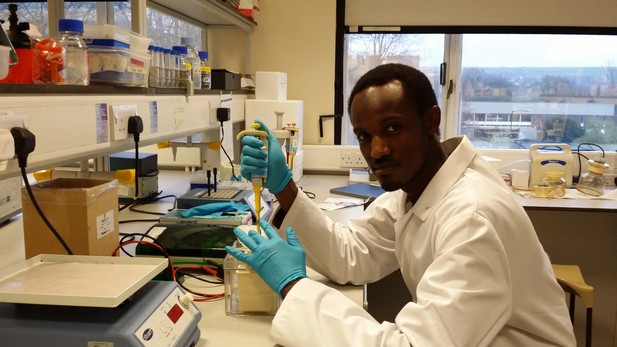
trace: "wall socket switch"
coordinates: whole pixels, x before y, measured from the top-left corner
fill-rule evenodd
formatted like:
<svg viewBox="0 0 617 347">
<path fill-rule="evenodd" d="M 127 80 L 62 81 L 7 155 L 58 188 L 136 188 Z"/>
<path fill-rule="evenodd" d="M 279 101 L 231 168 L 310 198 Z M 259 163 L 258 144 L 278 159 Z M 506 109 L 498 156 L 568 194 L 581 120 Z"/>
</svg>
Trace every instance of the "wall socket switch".
<svg viewBox="0 0 617 347">
<path fill-rule="evenodd" d="M 110 140 L 122 140 L 128 138 L 128 123 L 129 117 L 137 115 L 137 105 L 111 105 L 110 108 L 111 112 L 110 123 Z"/>
<path fill-rule="evenodd" d="M 368 168 L 368 165 L 359 149 L 352 149 L 348 150 L 341 150 L 340 155 L 340 168 Z"/>
<path fill-rule="evenodd" d="M 10 131 L 11 128 L 18 127 L 26 128 L 26 117 L 22 114 L 16 114 L 12 111 L 0 111 L 0 159 L 2 167 L 1 170 L 4 170 L 6 163 L 5 161 L 13 158 L 15 154 L 14 139 Z"/>
<path fill-rule="evenodd" d="M 606 183 L 606 186 L 610 187 L 614 187 L 617 186 L 617 173 L 604 173 L 604 179 Z"/>
</svg>

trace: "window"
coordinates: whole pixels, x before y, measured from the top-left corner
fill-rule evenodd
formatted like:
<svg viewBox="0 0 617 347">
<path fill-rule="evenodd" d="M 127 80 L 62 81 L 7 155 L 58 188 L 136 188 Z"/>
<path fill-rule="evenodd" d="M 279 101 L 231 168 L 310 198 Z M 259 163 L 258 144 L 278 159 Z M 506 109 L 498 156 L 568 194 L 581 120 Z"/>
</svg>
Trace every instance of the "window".
<svg viewBox="0 0 617 347">
<path fill-rule="evenodd" d="M 18 18 L 17 19 L 19 23 L 23 22 L 27 22 L 31 24 L 32 31 L 36 27 L 42 36 L 49 36 L 48 7 L 46 2 L 27 2 L 17 4 L 17 9 L 16 13 Z M 0 19 L 6 20 L 3 26 L 8 29 L 10 12 L 8 8 L 9 4 L 2 3 L 0 6 Z"/>
<path fill-rule="evenodd" d="M 112 23 L 127 29 L 131 29 L 131 7 L 130 2 L 126 1 L 91 2 L 66 2 L 65 0 L 64 6 L 65 18 L 81 19 L 86 24 L 97 24 L 97 22 Z M 108 19 L 109 16 L 113 19 Z M 110 16 L 107 15 L 109 11 Z"/>
<path fill-rule="evenodd" d="M 418 68 L 429 75 L 440 101 L 441 90 L 448 87 L 439 85 L 439 64 L 445 61 L 456 75 L 448 76 L 454 83 L 454 104 L 442 105 L 443 120 L 456 125 L 445 130 L 444 138 L 464 134 L 479 148 L 529 148 L 530 143 L 566 143 L 573 147 L 583 143 L 599 144 L 604 150 L 617 150 L 617 35 L 499 34 L 462 34 L 460 44 L 448 46 L 450 61 L 443 59 L 449 35 L 427 34 L 345 34 L 346 46 L 344 73 L 345 79 L 344 95 L 346 100 L 354 83 L 361 73 L 376 65 L 388 62 L 402 62 Z M 343 123 L 343 144 L 356 144 L 347 118 Z M 387 47 L 397 47 L 380 56 L 370 47 L 382 47 L 379 42 L 398 42 Z M 364 71 L 357 68 L 362 63 Z"/>
<path fill-rule="evenodd" d="M 529 148 L 530 143 L 567 143 L 572 146 L 582 143 L 595 143 L 606 149 L 617 149 L 617 57 L 617 36 L 561 35 L 542 35 L 471 34 L 463 36 L 462 70 L 460 86 L 459 123 L 458 133 L 467 135 L 478 148 Z"/>
<path fill-rule="evenodd" d="M 442 92 L 439 84 L 440 70 L 440 65 L 443 61 L 444 51 L 444 34 L 391 34 L 377 33 L 375 34 L 351 34 L 346 36 L 345 46 L 347 50 L 345 62 L 345 74 L 344 85 L 345 105 L 353 87 L 359 78 L 370 69 L 385 63 L 403 63 L 417 68 L 425 73 L 429 78 L 439 99 Z M 341 140 L 342 144 L 350 145 L 358 143 L 351 127 L 348 114 L 346 111 L 342 129 L 343 135 Z"/>
<path fill-rule="evenodd" d="M 153 44 L 161 47 L 170 48 L 173 46 L 181 44 L 180 39 L 182 37 L 194 37 L 197 45 L 196 49 L 201 50 L 201 28 L 197 26 L 152 8 L 147 8 L 147 28 L 148 36 L 153 39 Z"/>
<path fill-rule="evenodd" d="M 64 6 L 64 18 L 80 19 L 86 24 L 97 24 L 97 22 L 112 22 L 106 18 L 107 11 L 113 11 L 113 23 L 128 29 L 131 29 L 131 11 L 130 2 L 124 1 L 91 2 L 65 1 Z M 39 31 L 42 37 L 49 36 L 49 29 L 48 6 L 46 2 L 17 2 L 17 12 L 18 22 L 28 22 Z M 5 28 L 8 28 L 8 20 L 9 16 L 8 3 L 0 3 L 0 19 L 6 20 Z M 58 20 L 54 20 L 55 26 Z"/>
<path fill-rule="evenodd" d="M 99 2 L 85 1 L 81 2 L 75 1 L 64 1 L 64 18 L 82 19 L 86 24 L 109 23 L 131 29 L 131 6 L 129 1 L 117 1 Z M 201 49 L 202 28 L 198 26 L 158 10 L 147 7 L 147 36 L 152 38 L 154 44 L 168 49 L 175 45 L 180 45 L 180 37 L 188 36 L 196 38 L 197 49 Z M 28 22 L 36 26 L 43 37 L 49 36 L 49 28 L 48 7 L 46 2 L 26 2 L 17 4 L 17 14 L 19 22 Z M 7 29 L 9 15 L 8 4 L 0 3 L 0 18 L 8 21 L 4 25 Z"/>
</svg>

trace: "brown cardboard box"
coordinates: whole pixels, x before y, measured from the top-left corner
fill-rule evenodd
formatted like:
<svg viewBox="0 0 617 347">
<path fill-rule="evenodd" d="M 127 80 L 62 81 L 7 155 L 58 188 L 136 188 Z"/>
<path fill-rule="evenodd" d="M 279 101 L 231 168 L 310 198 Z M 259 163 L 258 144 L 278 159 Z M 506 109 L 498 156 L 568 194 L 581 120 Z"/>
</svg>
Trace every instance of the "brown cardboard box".
<svg viewBox="0 0 617 347">
<path fill-rule="evenodd" d="M 99 255 L 110 256 L 119 243 L 119 218 L 117 181 L 77 178 L 58 178 L 41 182 L 31 186 L 36 201 L 51 224 L 59 233 L 74 254 L 85 255 Z M 26 258 L 30 258 L 39 254 L 67 254 L 65 249 L 45 223 L 37 212 L 25 187 L 21 191 L 22 200 L 23 220 Z"/>
</svg>

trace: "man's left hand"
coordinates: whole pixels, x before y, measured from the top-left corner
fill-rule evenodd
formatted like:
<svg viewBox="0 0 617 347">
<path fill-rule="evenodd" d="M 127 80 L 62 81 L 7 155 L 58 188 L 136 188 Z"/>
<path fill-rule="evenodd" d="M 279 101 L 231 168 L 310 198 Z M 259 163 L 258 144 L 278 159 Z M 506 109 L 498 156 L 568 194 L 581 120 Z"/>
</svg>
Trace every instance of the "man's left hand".
<svg viewBox="0 0 617 347">
<path fill-rule="evenodd" d="M 242 243 L 253 252 L 248 254 L 229 246 L 226 247 L 227 252 L 236 258 L 252 267 L 261 277 L 277 294 L 281 295 L 281 290 L 289 283 L 297 279 L 306 277 L 305 252 L 298 241 L 292 227 L 288 227 L 286 231 L 287 241 L 283 240 L 277 233 L 275 229 L 267 222 L 262 220 L 259 224 L 269 239 L 267 239 L 252 229 L 247 233 L 238 228 L 234 228 L 234 233 Z"/>
</svg>

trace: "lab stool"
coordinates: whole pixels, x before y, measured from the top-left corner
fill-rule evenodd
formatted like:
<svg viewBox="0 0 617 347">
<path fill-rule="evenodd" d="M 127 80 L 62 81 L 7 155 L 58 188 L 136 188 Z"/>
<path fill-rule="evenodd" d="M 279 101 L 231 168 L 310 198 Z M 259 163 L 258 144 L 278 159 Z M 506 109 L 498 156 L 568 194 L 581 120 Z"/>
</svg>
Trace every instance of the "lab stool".
<svg viewBox="0 0 617 347">
<path fill-rule="evenodd" d="M 592 326 L 592 316 L 594 301 L 594 288 L 586 283 L 583 277 L 579 266 L 575 265 L 568 265 L 552 264 L 555 275 L 558 282 L 565 292 L 569 294 L 569 311 L 572 324 L 574 321 L 575 299 L 576 295 L 581 298 L 587 310 L 586 315 L 586 326 L 585 347 L 591 347 Z"/>
</svg>

